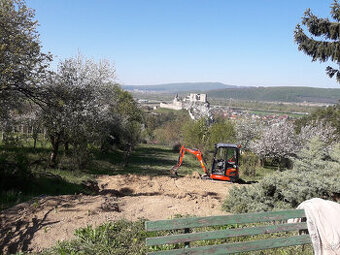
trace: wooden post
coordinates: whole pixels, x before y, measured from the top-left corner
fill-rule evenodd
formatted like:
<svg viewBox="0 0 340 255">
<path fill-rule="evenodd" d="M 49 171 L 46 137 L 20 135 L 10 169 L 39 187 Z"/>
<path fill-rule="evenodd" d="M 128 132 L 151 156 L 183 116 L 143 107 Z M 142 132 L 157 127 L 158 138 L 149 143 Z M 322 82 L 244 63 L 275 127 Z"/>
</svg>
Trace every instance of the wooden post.
<svg viewBox="0 0 340 255">
<path fill-rule="evenodd" d="M 190 248 L 190 242 L 185 242 L 184 245 L 185 248 Z M 185 228 L 184 231 L 184 233 L 190 233 L 190 229 L 189 228 Z"/>
</svg>

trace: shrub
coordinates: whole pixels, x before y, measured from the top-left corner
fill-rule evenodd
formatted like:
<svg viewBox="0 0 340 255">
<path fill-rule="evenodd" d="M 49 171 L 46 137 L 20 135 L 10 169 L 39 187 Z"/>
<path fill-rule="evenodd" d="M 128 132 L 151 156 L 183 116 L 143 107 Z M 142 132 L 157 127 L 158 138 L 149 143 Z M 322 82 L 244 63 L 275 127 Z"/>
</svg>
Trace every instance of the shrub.
<svg viewBox="0 0 340 255">
<path fill-rule="evenodd" d="M 259 158 L 256 154 L 249 152 L 245 152 L 241 155 L 240 159 L 242 175 L 243 174 L 246 176 L 251 176 L 255 177 L 256 173 L 256 167 L 258 166 Z"/>
<path fill-rule="evenodd" d="M 226 122 L 219 122 L 212 124 L 209 130 L 208 148 L 211 150 L 213 149 L 215 144 L 220 142 L 229 143 L 235 143 L 236 141 L 236 135 L 235 128 L 233 123 L 229 121 L 224 121 Z"/>
<path fill-rule="evenodd" d="M 333 147 L 332 151 L 327 152 L 321 141 L 317 139 L 313 139 L 307 147 L 299 153 L 299 158 L 294 160 L 294 169 L 283 172 L 278 172 L 270 176 L 266 177 L 258 183 L 251 186 L 234 187 L 230 190 L 229 195 L 222 206 L 227 212 L 240 213 L 256 211 L 268 211 L 276 209 L 294 208 L 303 201 L 316 197 L 332 200 L 338 200 L 340 193 L 340 185 L 339 181 L 340 175 L 340 162 L 339 160 L 340 148 L 339 144 Z"/>
<path fill-rule="evenodd" d="M 0 191 L 4 191 L 19 187 L 23 189 L 29 185 L 28 182 L 31 172 L 27 156 L 19 150 L 14 153 L 8 153 L 4 152 L 0 153 Z"/>
<path fill-rule="evenodd" d="M 175 143 L 172 147 L 172 151 L 178 153 L 179 153 L 181 148 L 181 144 L 179 143 Z"/>
<path fill-rule="evenodd" d="M 94 228 L 90 226 L 76 230 L 75 234 L 76 240 L 60 242 L 56 246 L 41 253 L 46 255 L 59 254 L 99 254 L 103 255 L 108 254 L 125 254 L 127 255 L 132 254 L 136 255 L 141 254 L 146 254 L 147 248 L 144 244 L 147 233 L 144 229 L 144 220 L 141 220 L 134 222 L 123 220 L 104 224 Z"/>
<path fill-rule="evenodd" d="M 181 123 L 178 121 L 174 122 L 165 124 L 161 127 L 154 130 L 154 136 L 158 143 L 165 145 L 172 145 L 180 142 L 181 140 L 180 132 L 182 123 Z"/>
<path fill-rule="evenodd" d="M 209 124 L 207 120 L 203 118 L 202 119 L 194 121 L 190 121 L 184 124 L 182 128 L 182 132 L 184 137 L 184 142 L 186 146 L 189 146 L 197 148 L 205 148 L 209 138 Z"/>
<path fill-rule="evenodd" d="M 226 211 L 234 213 L 242 213 L 256 211 L 268 211 L 278 209 L 294 208 L 299 204 L 306 200 L 310 199 L 314 197 L 319 197 L 332 200 L 336 200 L 337 194 L 340 194 L 340 184 L 338 183 L 340 168 L 325 170 L 322 173 L 315 171 L 308 173 L 305 172 L 299 173 L 290 170 L 282 173 L 275 173 L 274 175 L 265 178 L 259 183 L 249 186 L 236 187 L 230 190 L 228 198 L 224 202 L 223 207 Z M 334 176 L 334 169 L 338 173 Z"/>
<path fill-rule="evenodd" d="M 213 150 L 215 144 L 221 142 L 230 143 L 234 143 L 236 140 L 236 134 L 234 124 L 228 121 L 222 122 L 216 122 L 209 126 L 209 121 L 203 118 L 202 119 L 194 121 L 189 122 L 184 125 L 182 129 L 184 138 L 184 142 L 186 146 L 189 146 L 202 149 L 204 154 L 207 155 L 209 151 Z"/>
</svg>

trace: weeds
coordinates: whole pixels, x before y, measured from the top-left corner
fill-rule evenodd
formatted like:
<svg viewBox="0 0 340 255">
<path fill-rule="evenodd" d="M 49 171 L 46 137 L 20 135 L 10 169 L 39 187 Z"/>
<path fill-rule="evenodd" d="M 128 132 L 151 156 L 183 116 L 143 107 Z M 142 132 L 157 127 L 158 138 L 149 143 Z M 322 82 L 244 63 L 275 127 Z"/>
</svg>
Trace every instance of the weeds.
<svg viewBox="0 0 340 255">
<path fill-rule="evenodd" d="M 123 220 L 104 224 L 96 228 L 89 226 L 79 229 L 75 231 L 75 240 L 60 242 L 54 247 L 41 253 L 44 255 L 49 255 L 79 254 L 99 254 L 103 255 L 110 254 L 114 254 L 118 255 L 125 254 L 132 254 L 136 255 L 141 254 L 146 254 L 147 250 L 144 244 L 145 238 L 149 235 L 144 230 L 144 220 L 141 220 L 134 222 Z"/>
<path fill-rule="evenodd" d="M 54 247 L 42 252 L 41 255 L 87 254 L 85 255 L 94 254 L 108 255 L 110 254 L 143 255 L 148 252 L 166 250 L 183 247 L 183 244 L 175 245 L 167 245 L 148 247 L 145 246 L 145 238 L 158 236 L 159 233 L 144 231 L 144 224 L 145 220 L 141 220 L 134 222 L 123 220 L 107 223 L 95 228 L 89 226 L 75 230 L 75 240 L 60 242 Z M 267 238 L 271 238 L 287 236 L 286 232 L 276 234 L 245 237 L 240 237 L 192 242 L 191 247 L 211 245 L 216 245 L 228 242 L 241 242 Z M 298 246 L 254 252 L 242 253 L 243 254 L 282 255 L 309 255 L 314 254 L 310 245 Z M 229 226 L 211 227 L 199 228 L 192 230 L 196 232 L 221 230 L 228 228 L 239 228 L 239 225 L 227 225 Z M 178 234 L 183 232 L 183 230 L 174 230 L 170 231 L 162 231 L 160 235 Z"/>
</svg>

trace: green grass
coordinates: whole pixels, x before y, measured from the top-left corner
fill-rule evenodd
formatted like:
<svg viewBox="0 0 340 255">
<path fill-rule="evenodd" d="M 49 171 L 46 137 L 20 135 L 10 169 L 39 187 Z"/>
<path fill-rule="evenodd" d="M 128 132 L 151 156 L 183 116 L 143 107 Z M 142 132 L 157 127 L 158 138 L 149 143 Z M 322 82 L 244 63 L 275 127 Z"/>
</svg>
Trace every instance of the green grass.
<svg viewBox="0 0 340 255">
<path fill-rule="evenodd" d="M 158 108 L 152 112 L 159 113 L 174 113 L 179 112 L 177 110 L 162 108 Z"/>
<path fill-rule="evenodd" d="M 171 169 L 177 162 L 178 157 L 178 153 L 172 151 L 169 147 L 157 145 L 141 145 L 131 157 L 131 162 L 125 170 L 128 173 L 142 174 L 149 175 L 169 175 Z M 184 158 L 183 164 L 179 170 L 179 174 L 183 176 L 184 175 L 191 174 L 195 171 L 203 171 L 200 167 L 198 160 L 191 155 L 185 155 L 185 160 Z"/>
<path fill-rule="evenodd" d="M 7 189 L 1 186 L 0 201 L 0 210 L 4 209 L 37 196 L 46 195 L 58 195 L 84 193 L 88 193 L 81 184 L 85 180 L 93 180 L 100 175 L 135 174 L 156 176 L 157 175 L 169 175 L 171 167 L 177 163 L 178 153 L 173 152 L 170 148 L 158 145 L 140 145 L 131 155 L 129 163 L 125 168 L 123 165 L 123 152 L 119 151 L 104 153 L 94 149 L 90 152 L 93 159 L 87 166 L 82 169 L 75 169 L 71 158 L 63 155 L 63 151 L 60 151 L 59 164 L 57 168 L 51 168 L 48 163 L 50 149 L 39 147 L 35 149 L 29 144 L 18 147 L 11 147 L 0 145 L 0 154 L 5 153 L 13 163 L 17 160 L 15 155 L 21 155 L 27 160 L 27 164 L 31 165 L 30 170 L 31 174 L 25 175 L 25 179 L 19 179 L 15 178 L 9 180 L 12 184 L 5 183 L 6 186 L 13 186 L 13 188 Z M 190 174 L 194 171 L 199 171 L 203 173 L 198 161 L 190 155 L 186 155 L 183 165 L 179 171 L 180 175 Z"/>
<path fill-rule="evenodd" d="M 135 174 L 155 176 L 160 175 L 169 175 L 172 167 L 176 164 L 178 157 L 178 153 L 172 151 L 169 147 L 160 145 L 151 145 L 143 144 L 137 147 L 131 155 L 128 165 L 124 168 L 122 159 L 124 152 L 118 151 L 103 153 L 96 149 L 92 149 L 91 156 L 93 159 L 87 166 L 82 169 L 76 169 L 70 157 L 64 155 L 63 151 L 60 151 L 59 163 L 58 168 L 51 168 L 48 163 L 50 148 L 44 147 L 33 148 L 31 143 L 18 147 L 6 147 L 0 144 L 0 152 L 12 155 L 23 155 L 31 165 L 31 175 L 24 180 L 12 179 L 14 187 L 16 182 L 25 184 L 20 188 L 13 188 L 5 190 L 1 187 L 0 200 L 0 209 L 4 209 L 21 202 L 26 201 L 34 197 L 44 195 L 58 195 L 83 193 L 87 192 L 81 184 L 85 180 L 92 180 L 101 175 Z M 196 157 L 190 154 L 185 154 L 182 166 L 178 171 L 179 176 L 191 175 L 195 170 L 203 175 L 203 171 Z M 271 173 L 274 169 L 262 168 L 258 168 L 255 177 L 240 176 L 246 180 L 258 180 Z M 211 167 L 211 162 L 208 162 L 208 167 Z"/>
<path fill-rule="evenodd" d="M 223 99 L 213 98 L 209 97 L 211 104 L 215 105 L 226 106 L 236 109 L 251 111 L 262 111 L 267 112 L 265 111 L 286 112 L 290 112 L 288 113 L 297 112 L 310 113 L 321 107 L 319 106 L 300 105 L 295 103 L 285 103 L 285 104 L 277 102 L 276 103 L 272 102 L 258 101 L 253 101 L 233 99 Z"/>
<path fill-rule="evenodd" d="M 273 173 L 276 171 L 277 171 L 277 167 L 273 166 L 257 167 L 255 169 L 255 176 L 247 176 L 242 173 L 242 164 L 240 167 L 240 178 L 241 178 L 247 181 L 258 181 L 264 178 L 264 177 Z"/>
<path fill-rule="evenodd" d="M 288 112 L 284 112 L 270 111 L 254 110 L 253 110 L 248 112 L 251 114 L 255 114 L 261 116 L 274 115 L 283 116 L 281 115 L 286 115 L 290 117 L 296 118 L 300 118 L 306 115 L 301 114 L 299 114 Z"/>
<path fill-rule="evenodd" d="M 119 151 L 103 154 L 98 151 L 94 151 L 95 158 L 89 168 L 83 171 L 87 173 L 96 176 L 102 174 L 112 175 L 123 174 L 135 174 L 156 176 L 157 175 L 169 175 L 171 167 L 176 164 L 178 156 L 178 152 L 173 152 L 170 147 L 159 145 L 152 145 L 142 144 L 137 147 L 135 151 L 131 154 L 128 165 L 124 168 L 122 162 L 123 153 Z M 190 174 L 194 171 L 202 171 L 199 164 L 198 160 L 192 157 L 192 155 L 185 155 L 185 161 L 179 171 L 180 175 Z"/>
<path fill-rule="evenodd" d="M 49 167 L 48 161 L 50 150 L 49 148 L 34 148 L 27 145 L 14 147 L 0 145 L 0 167 L 2 179 L 0 183 L 0 210 L 7 208 L 16 204 L 22 202 L 32 199 L 34 197 L 48 195 L 55 195 L 74 194 L 87 191 L 82 187 L 81 182 L 86 179 L 92 178 L 89 174 L 79 171 L 72 171 L 60 168 L 54 169 Z M 11 171 L 17 174 L 5 174 L 9 167 L 11 167 Z"/>
</svg>

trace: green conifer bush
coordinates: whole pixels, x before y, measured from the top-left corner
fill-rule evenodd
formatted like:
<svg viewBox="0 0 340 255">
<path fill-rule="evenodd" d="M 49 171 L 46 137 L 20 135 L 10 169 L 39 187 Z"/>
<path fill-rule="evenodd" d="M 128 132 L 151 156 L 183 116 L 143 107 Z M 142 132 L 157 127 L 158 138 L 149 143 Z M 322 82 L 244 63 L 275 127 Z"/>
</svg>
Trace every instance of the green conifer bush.
<svg viewBox="0 0 340 255">
<path fill-rule="evenodd" d="M 231 189 L 228 196 L 223 205 L 223 207 L 226 211 L 234 213 L 243 213 L 257 211 L 268 211 L 278 209 L 294 208 L 304 201 L 316 197 L 332 200 L 336 201 L 340 199 L 340 144 L 335 144 L 328 150 L 326 145 L 317 138 L 313 138 L 305 148 L 298 153 L 298 158 L 293 160 L 294 164 L 294 169 L 282 172 L 278 172 L 266 177 L 258 183 L 247 186 L 235 187 Z"/>
</svg>

